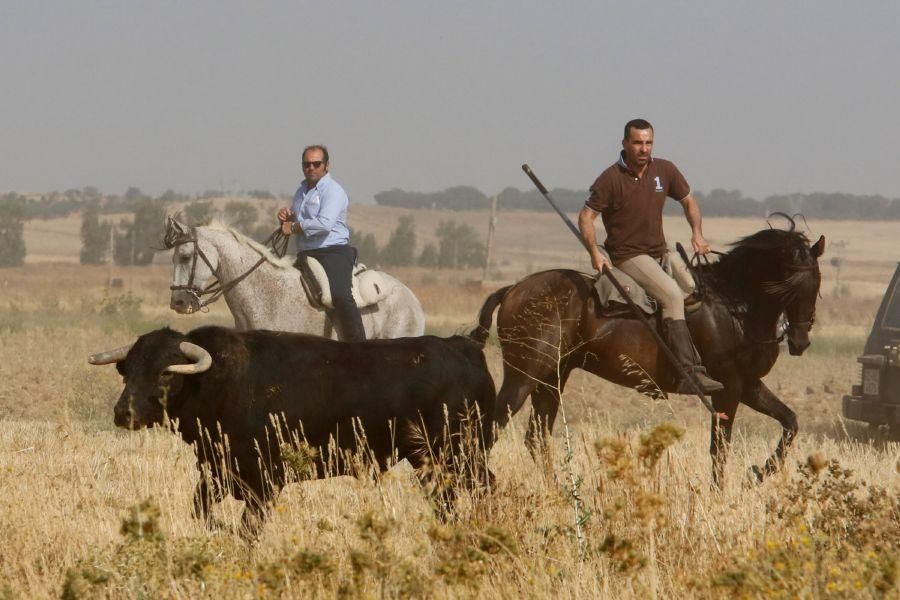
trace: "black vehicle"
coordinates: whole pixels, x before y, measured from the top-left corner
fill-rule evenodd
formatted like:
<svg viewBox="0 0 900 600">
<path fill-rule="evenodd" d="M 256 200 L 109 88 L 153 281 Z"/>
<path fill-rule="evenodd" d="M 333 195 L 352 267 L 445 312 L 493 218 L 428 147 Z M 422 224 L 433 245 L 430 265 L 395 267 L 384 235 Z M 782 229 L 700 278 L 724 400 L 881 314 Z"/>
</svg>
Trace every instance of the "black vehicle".
<svg viewBox="0 0 900 600">
<path fill-rule="evenodd" d="M 846 418 L 870 423 L 873 427 L 888 426 L 891 437 L 900 437 L 900 264 L 898 264 L 878 311 L 870 334 L 865 345 L 864 354 L 857 359 L 862 366 L 861 383 L 852 387 L 852 394 L 843 396 L 843 413 Z"/>
</svg>

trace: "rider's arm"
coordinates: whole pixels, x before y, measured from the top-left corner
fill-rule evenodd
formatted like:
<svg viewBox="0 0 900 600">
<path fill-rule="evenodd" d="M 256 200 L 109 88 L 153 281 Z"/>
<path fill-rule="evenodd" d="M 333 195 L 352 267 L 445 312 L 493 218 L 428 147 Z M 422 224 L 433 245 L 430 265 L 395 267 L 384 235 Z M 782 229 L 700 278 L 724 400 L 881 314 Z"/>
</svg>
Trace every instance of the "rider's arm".
<svg viewBox="0 0 900 600">
<path fill-rule="evenodd" d="M 666 161 L 661 161 L 661 168 L 666 171 L 663 175 L 667 182 L 667 195 L 681 203 L 687 221 L 691 228 L 692 234 L 691 239 L 693 250 L 698 253 L 705 254 L 709 252 L 709 246 L 702 234 L 702 219 L 699 204 L 691 193 L 691 189 L 685 178 L 673 163 Z"/>
<path fill-rule="evenodd" d="M 605 173 L 596 179 L 590 188 L 590 195 L 580 213 L 578 219 L 582 242 L 590 254 L 592 266 L 598 273 L 602 273 L 604 267 L 610 265 L 608 258 L 599 250 L 595 230 L 595 223 L 598 214 L 609 206 L 614 193 L 608 178 Z"/>
<path fill-rule="evenodd" d="M 319 235 L 327 235 L 334 227 L 341 215 L 347 209 L 349 202 L 348 196 L 339 185 L 332 184 L 328 186 L 319 194 L 319 210 L 312 218 L 302 218 L 298 214 L 296 218 L 304 234 L 308 237 Z"/>
<path fill-rule="evenodd" d="M 603 267 L 609 263 L 605 256 L 600 252 L 596 241 L 595 224 L 596 218 L 598 213 L 588 206 L 584 206 L 579 214 L 578 221 L 581 238 L 583 244 L 590 254 L 592 265 L 598 272 L 602 272 Z"/>
<path fill-rule="evenodd" d="M 692 234 L 692 244 L 694 251 L 703 254 L 709 253 L 709 246 L 704 237 L 702 231 L 702 219 L 699 204 L 693 196 L 689 193 L 679 201 L 682 205 L 686 219 L 691 228 Z"/>
<path fill-rule="evenodd" d="M 298 205 L 298 201 L 302 198 L 303 190 L 303 185 L 296 191 L 290 207 L 284 207 L 279 210 L 277 214 L 277 218 L 280 223 L 281 230 L 284 235 L 289 235 L 292 233 L 299 233 L 299 224 L 295 225 L 297 216 L 294 209 Z"/>
</svg>

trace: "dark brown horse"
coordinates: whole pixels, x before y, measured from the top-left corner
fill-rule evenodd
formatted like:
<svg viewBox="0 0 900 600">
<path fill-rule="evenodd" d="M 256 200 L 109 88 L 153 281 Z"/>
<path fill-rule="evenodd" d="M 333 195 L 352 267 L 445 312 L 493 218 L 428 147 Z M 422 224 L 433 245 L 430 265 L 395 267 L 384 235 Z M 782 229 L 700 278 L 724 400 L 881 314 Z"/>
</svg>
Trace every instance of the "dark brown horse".
<svg viewBox="0 0 900 600">
<path fill-rule="evenodd" d="M 824 249 L 824 236 L 812 245 L 804 234 L 796 231 L 792 219 L 790 230 L 768 228 L 740 240 L 715 263 L 696 268 L 703 295 L 701 307 L 686 316 L 692 337 L 711 376 L 725 385 L 725 390 L 712 396 L 714 410 L 727 415 L 727 421 L 712 417 L 711 446 L 714 482 L 721 483 L 726 446 L 730 442 L 735 413 L 740 403 L 777 420 L 782 425 L 782 436 L 775 451 L 762 468 L 752 467 L 759 480 L 777 470 L 798 429 L 796 415 L 761 380 L 776 362 L 781 338 L 777 330 L 782 314 L 788 321 L 786 335 L 790 354 L 799 356 L 809 345 L 809 332 L 813 324 L 820 283 L 818 260 Z M 484 344 L 497 306 L 497 328 L 504 361 L 504 380 L 498 395 L 496 422 L 502 427 L 531 395 L 533 414 L 526 441 L 533 452 L 552 430 L 562 393 L 571 370 L 581 368 L 620 385 L 639 389 L 651 380 L 664 392 L 674 392 L 674 371 L 644 325 L 635 318 L 601 316 L 593 276 L 570 270 L 557 269 L 533 274 L 488 296 L 480 312 L 478 327 L 469 335 Z"/>
</svg>

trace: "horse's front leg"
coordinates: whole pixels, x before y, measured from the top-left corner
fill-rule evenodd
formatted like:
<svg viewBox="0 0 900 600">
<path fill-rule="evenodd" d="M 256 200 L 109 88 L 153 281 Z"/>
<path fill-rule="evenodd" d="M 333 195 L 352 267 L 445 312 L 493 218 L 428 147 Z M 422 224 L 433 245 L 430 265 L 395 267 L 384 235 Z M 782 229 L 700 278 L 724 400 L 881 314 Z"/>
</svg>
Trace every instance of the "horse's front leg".
<svg viewBox="0 0 900 600">
<path fill-rule="evenodd" d="M 751 470 L 757 481 L 761 481 L 766 477 L 776 472 L 783 465 L 784 458 L 798 431 L 798 422 L 795 413 L 786 405 L 763 383 L 757 380 L 753 385 L 748 386 L 742 398 L 744 404 L 760 413 L 776 419 L 782 425 L 782 436 L 773 454 L 767 459 L 762 468 L 753 465 Z"/>
<path fill-rule="evenodd" d="M 713 394 L 712 403 L 716 413 L 724 413 L 728 419 L 722 419 L 716 414 L 711 415 L 711 422 L 710 453 L 712 461 L 712 473 L 713 485 L 718 489 L 722 489 L 724 481 L 724 470 L 730 446 L 735 417 L 740 398 L 741 386 L 738 381 L 726 381 L 724 391 Z"/>
</svg>

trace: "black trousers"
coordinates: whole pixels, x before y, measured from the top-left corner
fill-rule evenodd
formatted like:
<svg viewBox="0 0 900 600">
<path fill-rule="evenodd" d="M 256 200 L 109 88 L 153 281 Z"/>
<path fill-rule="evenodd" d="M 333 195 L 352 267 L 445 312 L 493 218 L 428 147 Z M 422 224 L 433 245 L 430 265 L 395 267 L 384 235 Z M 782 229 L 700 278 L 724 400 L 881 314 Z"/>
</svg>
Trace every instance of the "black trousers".
<svg viewBox="0 0 900 600">
<path fill-rule="evenodd" d="M 365 332 L 359 310 L 352 296 L 351 287 L 352 271 L 356 261 L 356 249 L 348 245 L 341 245 L 300 251 L 297 256 L 313 257 L 319 261 L 327 274 L 335 316 L 341 329 L 341 339 L 345 341 L 360 341 L 365 340 Z"/>
</svg>

